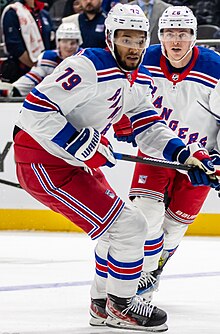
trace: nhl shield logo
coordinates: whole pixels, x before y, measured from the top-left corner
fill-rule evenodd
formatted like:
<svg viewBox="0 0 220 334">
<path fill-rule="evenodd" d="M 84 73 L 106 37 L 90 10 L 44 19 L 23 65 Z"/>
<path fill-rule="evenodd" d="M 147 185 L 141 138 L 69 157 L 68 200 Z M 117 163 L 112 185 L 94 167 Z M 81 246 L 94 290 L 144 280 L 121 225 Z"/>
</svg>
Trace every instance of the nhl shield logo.
<svg viewBox="0 0 220 334">
<path fill-rule="evenodd" d="M 172 80 L 176 82 L 176 80 L 177 82 L 179 78 L 179 74 L 178 73 L 174 73 L 172 76 Z"/>
</svg>

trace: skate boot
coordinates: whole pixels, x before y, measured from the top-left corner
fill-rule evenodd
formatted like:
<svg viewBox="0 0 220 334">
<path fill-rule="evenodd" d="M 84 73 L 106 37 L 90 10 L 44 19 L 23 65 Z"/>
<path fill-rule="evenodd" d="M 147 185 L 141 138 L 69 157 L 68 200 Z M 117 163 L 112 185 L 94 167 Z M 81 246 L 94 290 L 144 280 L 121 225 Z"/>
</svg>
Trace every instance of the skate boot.
<svg viewBox="0 0 220 334">
<path fill-rule="evenodd" d="M 141 295 L 147 302 L 151 301 L 153 297 L 153 292 L 158 290 L 160 279 L 161 274 L 165 265 L 169 258 L 173 255 L 174 251 L 170 252 L 165 250 L 163 250 L 162 254 L 159 260 L 158 267 L 157 269 L 148 273 L 143 271 L 141 275 L 141 277 L 138 283 L 137 295 Z"/>
<path fill-rule="evenodd" d="M 92 326 L 105 326 L 105 322 L 107 317 L 107 314 L 105 310 L 106 306 L 106 299 L 91 299 L 90 312 L 91 318 L 89 324 Z"/>
<path fill-rule="evenodd" d="M 141 297 L 137 296 L 130 298 L 122 298 L 114 296 L 109 294 L 107 299 L 106 310 L 108 316 L 106 320 L 106 325 L 110 327 L 124 329 L 143 331 L 154 332 L 162 332 L 167 330 L 168 328 L 165 323 L 167 319 L 166 313 L 162 310 L 144 301 Z"/>
<path fill-rule="evenodd" d="M 137 295 L 141 295 L 141 297 L 145 299 L 146 302 L 148 302 L 152 301 L 154 291 L 158 291 L 159 283 L 160 279 L 160 275 L 162 271 L 154 270 L 156 271 L 149 272 L 149 273 L 142 271 L 140 279 L 138 283 Z"/>
</svg>

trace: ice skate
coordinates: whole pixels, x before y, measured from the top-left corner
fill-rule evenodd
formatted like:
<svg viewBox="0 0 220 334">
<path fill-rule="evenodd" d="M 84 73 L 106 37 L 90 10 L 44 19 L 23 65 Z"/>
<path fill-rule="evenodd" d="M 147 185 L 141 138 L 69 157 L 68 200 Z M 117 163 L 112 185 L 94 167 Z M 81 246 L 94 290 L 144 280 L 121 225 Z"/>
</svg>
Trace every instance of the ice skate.
<svg viewBox="0 0 220 334">
<path fill-rule="evenodd" d="M 105 323 L 107 316 L 105 309 L 106 305 L 106 299 L 91 299 L 90 312 L 91 318 L 89 324 L 92 326 L 105 326 Z"/>
<path fill-rule="evenodd" d="M 160 278 L 160 273 L 161 275 L 162 270 L 157 270 L 147 273 L 143 271 L 141 274 L 141 277 L 138 283 L 137 295 L 141 295 L 141 297 L 145 299 L 148 303 L 149 302 L 152 300 L 153 296 L 153 292 L 158 290 Z"/>
<path fill-rule="evenodd" d="M 158 291 L 161 274 L 165 265 L 170 257 L 172 256 L 173 252 L 168 252 L 170 251 L 163 250 L 162 254 L 159 260 L 158 267 L 157 269 L 148 273 L 144 271 L 142 272 L 141 277 L 138 283 L 137 295 L 141 295 L 141 297 L 145 299 L 148 303 L 152 300 L 154 291 Z"/>
<path fill-rule="evenodd" d="M 137 296 L 130 298 L 120 298 L 112 295 L 108 295 L 106 307 L 106 311 L 108 315 L 106 322 L 107 326 L 116 328 L 133 330 L 153 332 L 162 332 L 167 330 L 168 328 L 165 323 L 167 319 L 166 312 L 144 301 L 141 297 Z"/>
</svg>

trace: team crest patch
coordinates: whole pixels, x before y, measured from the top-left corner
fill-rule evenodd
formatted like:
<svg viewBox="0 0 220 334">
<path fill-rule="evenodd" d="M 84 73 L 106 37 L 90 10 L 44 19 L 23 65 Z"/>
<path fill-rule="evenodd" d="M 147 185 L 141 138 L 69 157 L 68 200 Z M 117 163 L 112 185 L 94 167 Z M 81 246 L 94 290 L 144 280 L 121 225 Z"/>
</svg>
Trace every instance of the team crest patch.
<svg viewBox="0 0 220 334">
<path fill-rule="evenodd" d="M 106 194 L 111 198 L 113 199 L 115 196 L 115 194 L 111 191 L 107 189 L 105 193 Z"/>
<path fill-rule="evenodd" d="M 145 184 L 147 179 L 147 176 L 143 175 L 139 175 L 138 183 L 143 184 Z"/>
</svg>

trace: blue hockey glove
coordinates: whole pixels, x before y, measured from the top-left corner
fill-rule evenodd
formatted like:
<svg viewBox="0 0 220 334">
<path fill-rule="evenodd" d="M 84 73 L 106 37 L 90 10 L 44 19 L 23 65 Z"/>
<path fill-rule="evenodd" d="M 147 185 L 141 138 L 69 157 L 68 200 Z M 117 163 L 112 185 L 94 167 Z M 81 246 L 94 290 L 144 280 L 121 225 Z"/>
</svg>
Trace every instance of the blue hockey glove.
<svg viewBox="0 0 220 334">
<path fill-rule="evenodd" d="M 117 123 L 113 124 L 113 128 L 115 133 L 114 136 L 118 141 L 124 141 L 122 142 L 132 143 L 133 147 L 137 147 L 136 140 L 135 142 L 135 137 L 133 131 L 131 122 L 129 118 L 124 114 L 120 120 Z"/>
<path fill-rule="evenodd" d="M 83 162 L 90 168 L 97 168 L 105 165 L 109 167 L 113 167 L 116 163 L 116 159 L 114 158 L 113 149 L 107 138 L 103 136 L 96 130 L 90 127 L 86 128 L 83 128 L 80 132 L 68 145 L 65 149 L 77 159 Z"/>
<path fill-rule="evenodd" d="M 177 161 L 184 164 L 192 165 L 192 169 L 188 173 L 190 180 L 193 185 L 198 186 L 202 185 L 209 186 L 215 189 L 215 190 L 219 190 L 220 186 L 218 180 L 215 175 L 215 168 L 207 150 L 199 144 L 194 143 L 186 146 L 185 148 L 181 149 L 177 156 Z"/>
</svg>

